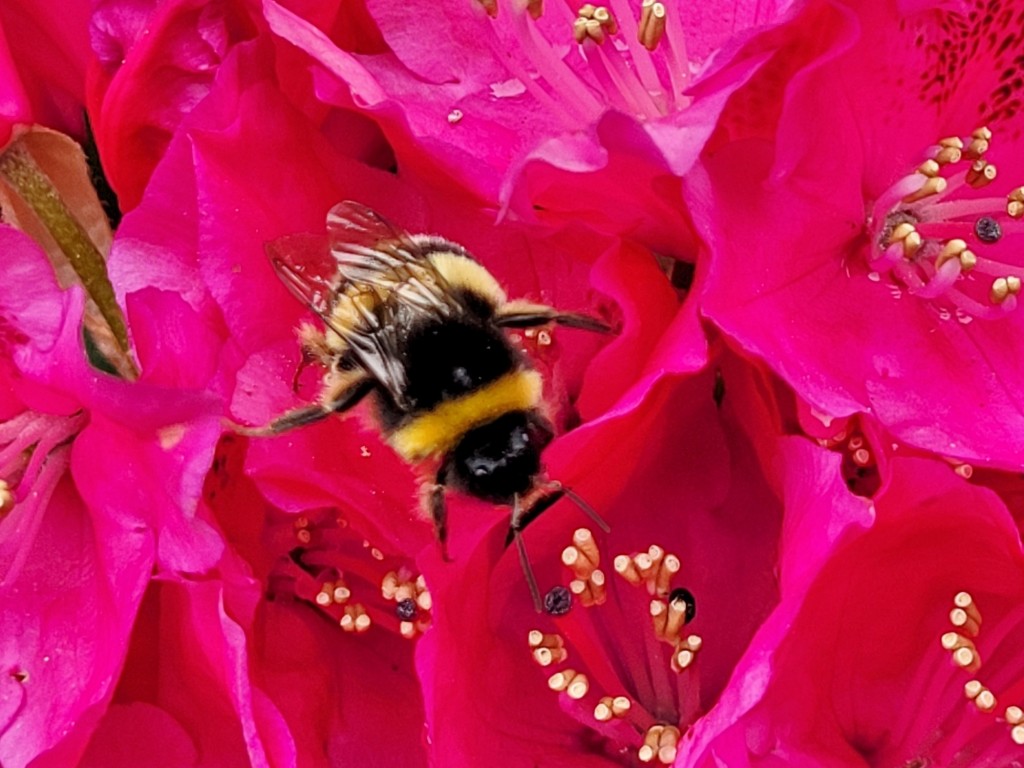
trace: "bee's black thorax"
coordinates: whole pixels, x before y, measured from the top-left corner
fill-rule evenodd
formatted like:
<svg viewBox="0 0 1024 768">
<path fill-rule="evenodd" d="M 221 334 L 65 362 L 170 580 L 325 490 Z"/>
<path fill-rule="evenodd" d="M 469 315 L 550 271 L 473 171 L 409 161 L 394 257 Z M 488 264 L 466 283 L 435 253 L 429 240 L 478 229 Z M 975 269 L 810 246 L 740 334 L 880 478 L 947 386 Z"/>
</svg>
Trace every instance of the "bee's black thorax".
<svg viewBox="0 0 1024 768">
<path fill-rule="evenodd" d="M 502 331 L 484 322 L 462 318 L 420 323 L 409 328 L 405 337 L 402 351 L 407 380 L 406 397 L 410 406 L 406 411 L 382 399 L 379 416 L 385 429 L 394 428 L 412 413 L 423 413 L 447 401 L 469 393 L 519 368 L 521 364 L 520 356 L 511 346 Z"/>
<path fill-rule="evenodd" d="M 523 495 L 532 488 L 541 469 L 540 454 L 552 438 L 552 431 L 545 421 L 534 411 L 514 411 L 466 433 L 450 455 L 446 464 L 446 483 L 478 498 L 494 503 L 511 504 L 515 495 Z"/>
</svg>

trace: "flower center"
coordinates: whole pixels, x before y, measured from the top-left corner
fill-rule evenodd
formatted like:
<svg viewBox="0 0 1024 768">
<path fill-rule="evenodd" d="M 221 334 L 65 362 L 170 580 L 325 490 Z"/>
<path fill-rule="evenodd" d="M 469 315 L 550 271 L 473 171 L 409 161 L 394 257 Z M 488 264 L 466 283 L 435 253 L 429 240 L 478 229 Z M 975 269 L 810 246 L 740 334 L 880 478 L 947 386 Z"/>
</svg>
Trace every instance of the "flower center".
<svg viewBox="0 0 1024 768">
<path fill-rule="evenodd" d="M 416 638 L 429 627 L 432 602 L 422 575 L 417 575 L 403 558 L 389 557 L 352 531 L 344 518 L 329 510 L 318 510 L 296 517 L 282 514 L 270 527 L 271 535 L 287 554 L 279 560 L 270 575 L 269 594 L 274 599 L 290 596 L 310 605 L 346 632 L 361 634 L 378 625 L 397 632 L 407 639 Z"/>
<path fill-rule="evenodd" d="M 696 64 L 688 56 L 681 18 L 657 0 L 644 0 L 637 11 L 625 0 L 612 0 L 611 7 L 586 4 L 574 12 L 560 0 L 556 1 L 549 17 L 542 22 L 543 0 L 529 0 L 525 8 L 512 10 L 509 24 L 489 37 L 498 61 L 502 61 L 516 82 L 492 85 L 494 96 L 519 95 L 524 89 L 572 130 L 595 119 L 609 107 L 645 120 L 658 118 L 687 107 L 692 100 L 683 94 L 693 79 Z M 493 19 L 498 17 L 497 0 L 478 0 Z"/>
<path fill-rule="evenodd" d="M 988 128 L 979 128 L 968 138 L 948 137 L 928 149 L 922 163 L 914 172 L 898 180 L 876 200 L 869 219 L 872 247 L 869 259 L 870 279 L 878 281 L 887 276 L 896 299 L 902 296 L 903 291 L 930 302 L 944 320 L 954 315 L 965 325 L 975 318 L 1001 318 L 1016 308 L 1024 274 L 1020 256 L 1024 238 L 1024 186 L 996 196 L 990 194 L 997 176 L 996 166 L 985 159 L 993 137 Z"/>
<path fill-rule="evenodd" d="M 533 659 L 542 668 L 558 668 L 547 678 L 548 687 L 562 698 L 562 709 L 605 741 L 609 755 L 634 754 L 641 762 L 668 765 L 674 762 L 681 733 L 699 714 L 699 681 L 695 664 L 702 642 L 700 636 L 683 631 L 695 619 L 696 603 L 688 590 L 671 586 L 681 567 L 680 559 L 654 544 L 645 552 L 617 556 L 612 563 L 618 578 L 608 580 L 600 566 L 600 552 L 590 529 L 576 529 L 572 543 L 562 551 L 561 559 L 570 574 L 568 586 L 557 586 L 545 596 L 544 605 L 552 627 L 530 630 L 526 639 Z"/>
</svg>

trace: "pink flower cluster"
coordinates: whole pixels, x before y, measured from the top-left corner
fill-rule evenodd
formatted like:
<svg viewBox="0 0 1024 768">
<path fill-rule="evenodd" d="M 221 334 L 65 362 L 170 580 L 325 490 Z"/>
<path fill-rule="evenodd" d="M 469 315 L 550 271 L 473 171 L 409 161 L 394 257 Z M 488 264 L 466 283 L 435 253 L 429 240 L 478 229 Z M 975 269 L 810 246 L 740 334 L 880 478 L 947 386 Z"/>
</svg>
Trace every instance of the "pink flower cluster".
<svg viewBox="0 0 1024 768">
<path fill-rule="evenodd" d="M 559 0 L 70 0 L 2 0 L 0 15 L 0 764 L 5 768 L 467 766 L 994 766 L 1024 765 L 1024 298 L 1024 8 L 1011 0 L 619 0 L 578 7 Z M 326 213 L 341 200 L 359 201 L 410 233 L 432 233 L 466 247 L 510 295 L 605 319 L 617 330 L 608 336 L 561 326 L 508 331 L 544 382 L 544 403 L 558 434 L 543 454 L 545 476 L 569 486 L 610 524 L 607 534 L 563 499 L 522 532 L 545 608 L 537 613 L 508 533 L 510 509 L 451 492 L 447 560 L 423 507 L 423 472 L 398 458 L 368 407 L 270 438 L 245 432 L 318 398 L 324 370 L 301 364 L 296 329 L 317 319 L 289 295 L 267 260 L 264 246 L 287 234 L 323 232 Z M 92 160 L 90 177 L 74 144 L 31 144 L 41 132 L 74 138 Z M 103 258 L 99 276 L 83 265 L 83 248 Z M 103 202 L 112 228 L 85 220 Z"/>
</svg>

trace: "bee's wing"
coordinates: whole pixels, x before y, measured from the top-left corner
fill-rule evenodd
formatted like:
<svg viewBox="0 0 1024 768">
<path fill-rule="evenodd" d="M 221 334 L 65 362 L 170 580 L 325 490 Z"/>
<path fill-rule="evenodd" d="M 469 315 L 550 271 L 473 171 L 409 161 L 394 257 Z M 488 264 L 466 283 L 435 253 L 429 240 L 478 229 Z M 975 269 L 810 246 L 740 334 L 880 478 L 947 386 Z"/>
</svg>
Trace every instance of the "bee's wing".
<svg viewBox="0 0 1024 768">
<path fill-rule="evenodd" d="M 342 282 L 376 290 L 386 296 L 393 296 L 409 310 L 443 318 L 464 312 L 465 308 L 426 256 L 438 247 L 427 247 L 433 240 L 416 237 L 397 227 L 369 208 L 353 201 L 343 201 L 329 212 L 327 219 L 328 239 Z M 452 249 L 462 249 L 452 244 Z"/>
<path fill-rule="evenodd" d="M 266 244 L 265 249 L 275 271 L 288 289 L 299 301 L 310 308 L 327 321 L 334 303 L 338 280 L 338 267 L 326 237 L 307 234 L 297 234 L 283 237 Z"/>
</svg>

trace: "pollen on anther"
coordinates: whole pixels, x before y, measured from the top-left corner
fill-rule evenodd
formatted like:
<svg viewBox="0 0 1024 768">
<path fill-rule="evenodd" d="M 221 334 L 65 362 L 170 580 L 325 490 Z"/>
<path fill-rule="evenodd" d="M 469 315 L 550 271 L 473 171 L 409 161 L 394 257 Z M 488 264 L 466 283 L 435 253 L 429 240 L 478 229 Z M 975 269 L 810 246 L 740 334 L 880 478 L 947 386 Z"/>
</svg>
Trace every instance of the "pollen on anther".
<svg viewBox="0 0 1024 768">
<path fill-rule="evenodd" d="M 595 707 L 594 714 L 595 719 L 601 722 L 607 722 L 614 718 L 621 718 L 628 714 L 631 707 L 631 701 L 625 696 L 616 696 L 618 697 L 604 696 Z"/>
<path fill-rule="evenodd" d="M 365 609 L 361 604 L 346 606 L 345 612 L 340 618 L 339 623 L 342 629 L 347 632 L 352 632 L 360 634 L 368 630 L 372 623 L 370 616 L 366 614 Z"/>
<path fill-rule="evenodd" d="M 980 158 L 973 162 L 965 177 L 968 185 L 974 188 L 979 188 L 987 185 L 993 181 L 997 175 L 997 171 L 996 166 Z"/>
<path fill-rule="evenodd" d="M 974 700 L 976 707 L 983 712 L 990 712 L 994 710 L 997 704 L 996 696 L 989 690 L 984 688 Z"/>
<path fill-rule="evenodd" d="M 564 692 L 571 698 L 577 700 L 582 699 L 589 691 L 589 680 L 585 675 L 577 672 L 576 670 L 568 669 L 553 674 L 548 680 L 548 685 L 550 689 L 558 692 Z"/>
<path fill-rule="evenodd" d="M 1017 706 L 1011 705 L 1006 708 L 1004 715 L 1004 719 L 1011 725 L 1019 725 L 1024 723 L 1024 710 Z"/>
<path fill-rule="evenodd" d="M 911 203 L 920 201 L 934 195 L 944 192 L 948 184 L 947 180 L 940 176 L 930 178 L 926 178 L 924 182 L 918 190 L 907 195 L 903 199 L 903 203 Z"/>
<path fill-rule="evenodd" d="M 1009 216 L 1016 219 L 1024 217 L 1024 187 L 1019 187 L 1011 191 L 1007 196 L 1007 204 L 1006 211 Z"/>
</svg>

